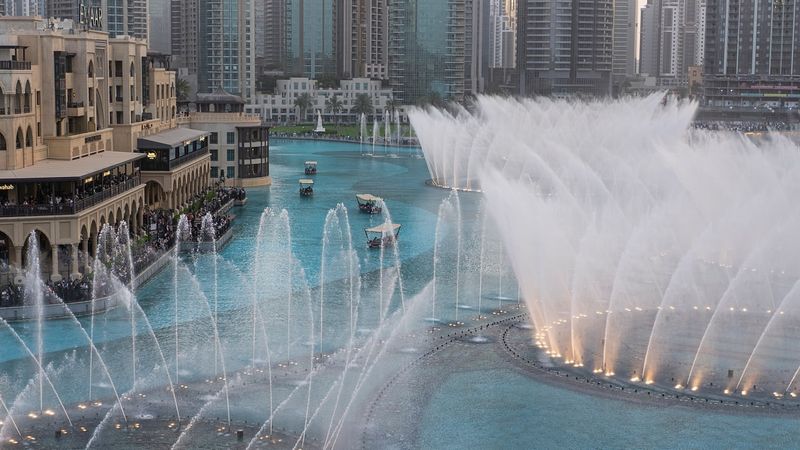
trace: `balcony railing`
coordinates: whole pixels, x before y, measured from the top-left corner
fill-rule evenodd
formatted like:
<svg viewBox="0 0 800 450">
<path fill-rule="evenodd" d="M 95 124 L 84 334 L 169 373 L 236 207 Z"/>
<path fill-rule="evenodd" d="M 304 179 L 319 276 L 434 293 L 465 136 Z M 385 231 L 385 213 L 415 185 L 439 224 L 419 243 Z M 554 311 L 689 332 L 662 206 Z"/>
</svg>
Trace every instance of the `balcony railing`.
<svg viewBox="0 0 800 450">
<path fill-rule="evenodd" d="M 0 70 L 31 70 L 32 66 L 31 67 L 31 62 L 27 61 L 22 61 L 4 60 L 0 62 Z"/>
<path fill-rule="evenodd" d="M 209 153 L 208 145 L 202 147 L 197 150 L 168 161 L 160 159 L 149 160 L 147 159 L 142 160 L 141 166 L 141 170 L 146 171 L 170 171 L 188 162 L 203 157 Z"/>
<path fill-rule="evenodd" d="M 65 201 L 58 205 L 53 204 L 17 205 L 4 206 L 0 205 L 0 217 L 15 217 L 38 216 L 61 215 L 72 215 L 103 202 L 127 191 L 141 184 L 140 176 L 135 176 L 128 180 L 118 184 L 109 187 L 101 191 L 91 195 L 69 203 Z"/>
</svg>

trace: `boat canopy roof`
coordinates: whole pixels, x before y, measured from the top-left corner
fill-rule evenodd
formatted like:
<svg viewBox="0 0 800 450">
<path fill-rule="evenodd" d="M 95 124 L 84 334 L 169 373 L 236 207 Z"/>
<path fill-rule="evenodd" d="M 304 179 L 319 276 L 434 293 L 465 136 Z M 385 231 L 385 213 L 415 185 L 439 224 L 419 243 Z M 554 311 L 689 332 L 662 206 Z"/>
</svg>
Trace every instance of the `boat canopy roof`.
<svg viewBox="0 0 800 450">
<path fill-rule="evenodd" d="M 382 198 L 375 196 L 371 194 L 357 194 L 356 196 L 359 201 L 368 202 L 378 202 L 382 200 Z"/>
<path fill-rule="evenodd" d="M 317 165 L 317 161 L 305 161 L 305 165 Z"/>
<path fill-rule="evenodd" d="M 305 185 L 313 185 L 314 183 L 314 181 L 310 179 L 300 179 L 299 182 L 300 184 Z"/>
<path fill-rule="evenodd" d="M 366 228 L 365 231 L 369 233 L 392 234 L 401 228 L 401 224 L 385 223 L 375 227 L 370 228 Z"/>
</svg>

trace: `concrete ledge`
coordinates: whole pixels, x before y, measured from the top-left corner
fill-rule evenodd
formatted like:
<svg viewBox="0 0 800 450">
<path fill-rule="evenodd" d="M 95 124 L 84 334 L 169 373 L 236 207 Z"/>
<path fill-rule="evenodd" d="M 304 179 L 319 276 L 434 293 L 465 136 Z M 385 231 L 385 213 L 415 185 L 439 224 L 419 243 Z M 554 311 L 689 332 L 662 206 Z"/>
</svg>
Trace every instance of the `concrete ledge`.
<svg viewBox="0 0 800 450">
<path fill-rule="evenodd" d="M 47 320 L 67 318 L 70 317 L 68 310 L 75 316 L 83 316 L 92 314 L 92 301 L 84 301 L 65 304 L 60 303 L 44 305 L 43 318 Z M 0 308 L 0 317 L 9 322 L 35 320 L 36 316 L 36 307 L 32 305 Z M 119 292 L 110 296 L 95 300 L 94 311 L 95 314 L 107 311 L 114 308 L 120 304 L 122 300 L 122 296 Z"/>
</svg>

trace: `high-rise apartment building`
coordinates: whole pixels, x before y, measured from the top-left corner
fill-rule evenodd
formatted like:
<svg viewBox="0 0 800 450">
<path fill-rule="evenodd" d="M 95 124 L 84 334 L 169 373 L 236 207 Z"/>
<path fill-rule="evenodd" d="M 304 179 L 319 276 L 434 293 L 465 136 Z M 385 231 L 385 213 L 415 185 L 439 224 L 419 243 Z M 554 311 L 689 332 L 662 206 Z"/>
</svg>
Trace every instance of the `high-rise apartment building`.
<svg viewBox="0 0 800 450">
<path fill-rule="evenodd" d="M 613 32 L 613 0 L 602 0 L 578 2 L 519 0 L 517 22 L 517 69 L 519 73 L 520 94 L 567 95 L 574 94 L 609 95 L 611 84 Z"/>
<path fill-rule="evenodd" d="M 387 79 L 388 55 L 388 0 L 340 0 L 336 6 L 337 73 L 340 78 L 359 77 L 365 77 L 375 79 Z"/>
<path fill-rule="evenodd" d="M 636 70 L 635 63 L 637 4 L 637 0 L 614 0 L 613 54 L 612 59 L 613 75 L 615 79 L 621 80 L 634 75 Z"/>
<path fill-rule="evenodd" d="M 467 0 L 422 0 L 415 2 L 404 0 L 389 0 L 389 31 L 389 81 L 396 99 L 403 103 L 412 104 L 436 97 L 453 100 L 461 100 L 465 92 L 465 74 L 473 72 L 466 66 L 466 59 L 470 53 L 467 45 L 468 33 L 471 33 L 471 15 L 468 23 Z"/>
<path fill-rule="evenodd" d="M 171 54 L 171 0 L 149 0 L 149 21 L 150 25 L 149 40 L 149 45 L 151 50 L 166 54 Z"/>
<path fill-rule="evenodd" d="M 176 0 L 171 4 L 172 18 L 171 44 L 175 67 L 190 78 L 196 78 L 196 92 L 208 93 L 220 88 L 249 100 L 254 93 L 255 87 L 254 4 L 252 0 Z"/>
<path fill-rule="evenodd" d="M 285 68 L 286 62 L 287 16 L 287 0 L 254 0 L 254 15 L 255 19 L 254 42 L 255 62 L 257 73 L 281 71 Z"/>
<path fill-rule="evenodd" d="M 199 8 L 200 4 L 200 0 L 171 0 L 170 8 L 171 24 L 170 37 L 171 35 L 171 52 L 174 66 L 183 69 L 188 76 L 196 77 L 198 66 Z"/>
<path fill-rule="evenodd" d="M 642 10 L 641 19 L 640 73 L 655 77 L 659 85 L 667 87 L 684 86 L 688 83 L 689 67 L 702 65 L 704 52 L 703 48 L 705 25 L 705 0 L 650 0 Z"/>
<path fill-rule="evenodd" d="M 5 15 L 14 16 L 46 16 L 47 3 L 43 0 L 3 0 L 4 13 Z"/>
<path fill-rule="evenodd" d="M 140 39 L 149 40 L 149 13 L 148 0 L 37 0 L 43 4 L 38 15 L 73 20 L 84 28 L 97 29 L 94 25 L 89 24 L 90 20 L 99 16 L 99 20 L 102 24 L 101 28 L 109 33 L 111 37 L 122 36 L 126 35 Z M 22 0 L 9 0 L 16 3 Z M 20 15 L 35 15 L 33 14 L 16 14 Z M 31 0 L 26 1 L 33 4 Z"/>
<path fill-rule="evenodd" d="M 286 44 L 286 72 L 293 75 L 306 76 L 310 78 L 332 78 L 337 76 L 337 60 L 336 55 L 337 39 L 336 20 L 339 4 L 334 0 L 287 0 L 287 26 L 288 30 Z"/>
<path fill-rule="evenodd" d="M 517 9 L 516 0 L 488 0 L 489 6 L 490 35 L 489 42 L 489 59 L 488 63 L 490 68 L 511 68 L 515 67 L 516 35 L 516 15 Z"/>
<path fill-rule="evenodd" d="M 771 110 L 784 109 L 793 109 L 800 106 L 795 99 L 800 93 L 800 30 L 797 26 L 800 21 L 800 2 L 793 0 L 780 1 L 760 0 L 737 2 L 726 0 L 706 0 L 705 73 L 703 81 L 705 89 L 705 101 L 711 106 L 730 108 L 740 107 L 750 109 L 767 108 Z"/>
</svg>

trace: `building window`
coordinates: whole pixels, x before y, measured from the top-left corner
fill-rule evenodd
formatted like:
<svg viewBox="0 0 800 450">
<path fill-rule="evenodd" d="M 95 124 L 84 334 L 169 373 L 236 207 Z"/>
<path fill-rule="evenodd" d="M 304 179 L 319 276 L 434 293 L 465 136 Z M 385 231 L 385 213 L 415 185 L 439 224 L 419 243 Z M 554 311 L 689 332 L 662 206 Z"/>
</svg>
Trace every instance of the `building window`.
<svg viewBox="0 0 800 450">
<path fill-rule="evenodd" d="M 115 61 L 115 76 L 118 77 L 122 77 L 123 75 L 123 68 L 122 61 Z"/>
<path fill-rule="evenodd" d="M 212 149 L 211 151 L 210 149 L 211 161 L 218 161 L 218 150 L 214 149 Z"/>
<path fill-rule="evenodd" d="M 234 144 L 235 142 L 235 133 L 233 132 L 227 132 L 227 136 L 226 138 L 227 144 Z"/>
<path fill-rule="evenodd" d="M 235 153 L 234 149 L 227 149 L 227 161 L 234 161 L 235 159 Z"/>
<path fill-rule="evenodd" d="M 218 178 L 218 167 L 216 166 L 211 166 L 211 178 L 215 179 Z"/>
<path fill-rule="evenodd" d="M 216 132 L 212 132 L 210 136 L 210 144 L 217 144 L 218 142 L 218 133 Z"/>
<path fill-rule="evenodd" d="M 41 122 L 37 122 L 37 137 L 41 137 Z"/>
<path fill-rule="evenodd" d="M 41 105 L 41 91 L 36 90 L 36 104 L 37 106 Z"/>
<path fill-rule="evenodd" d="M 231 179 L 235 177 L 235 168 L 232 166 L 228 167 L 227 168 L 227 178 L 230 179 Z"/>
<path fill-rule="evenodd" d="M 118 124 L 122 124 L 123 122 L 123 112 L 121 111 L 117 111 L 116 114 L 116 123 Z"/>
</svg>

